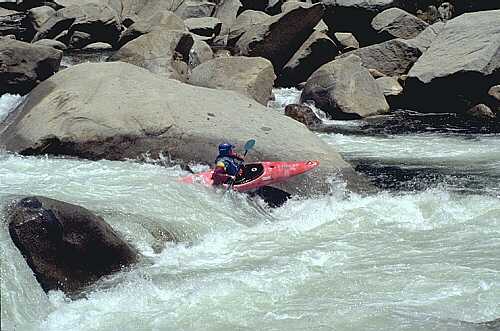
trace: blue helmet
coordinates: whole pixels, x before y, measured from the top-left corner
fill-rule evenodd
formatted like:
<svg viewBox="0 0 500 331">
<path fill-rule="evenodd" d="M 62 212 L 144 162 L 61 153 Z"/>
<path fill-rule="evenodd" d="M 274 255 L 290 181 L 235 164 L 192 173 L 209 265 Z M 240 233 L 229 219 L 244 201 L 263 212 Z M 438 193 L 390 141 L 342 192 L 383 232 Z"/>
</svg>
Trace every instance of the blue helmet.
<svg viewBox="0 0 500 331">
<path fill-rule="evenodd" d="M 234 147 L 234 146 L 228 143 L 223 143 L 219 145 L 218 150 L 219 148 L 219 153 L 221 156 L 225 156 L 230 155 L 230 153 Z"/>
</svg>

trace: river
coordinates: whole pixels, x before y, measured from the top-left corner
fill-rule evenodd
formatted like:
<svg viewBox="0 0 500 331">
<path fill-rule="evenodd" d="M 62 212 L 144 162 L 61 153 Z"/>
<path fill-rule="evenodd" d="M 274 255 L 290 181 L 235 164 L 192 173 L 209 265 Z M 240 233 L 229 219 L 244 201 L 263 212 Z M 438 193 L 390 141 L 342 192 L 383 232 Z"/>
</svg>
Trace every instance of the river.
<svg viewBox="0 0 500 331">
<path fill-rule="evenodd" d="M 359 129 L 359 134 L 319 134 L 360 171 L 366 173 L 380 189 L 379 193 L 368 196 L 345 192 L 337 182 L 331 195 L 289 200 L 282 208 L 270 209 L 261 201 L 238 194 L 223 194 L 203 187 L 183 185 L 175 180 L 186 171 L 162 161 L 145 163 L 104 161 L 95 162 L 68 158 L 27 157 L 0 152 L 0 203 L 3 208 L 16 195 L 41 195 L 84 206 L 102 216 L 145 256 L 138 265 L 101 280 L 77 298 L 68 298 L 60 291 L 43 292 L 9 237 L 4 212 L 0 211 L 1 285 L 1 330 L 477 330 L 476 326 L 465 322 L 480 322 L 500 318 L 500 135 L 493 131 L 467 132 L 439 125 L 412 132 L 391 132 L 390 127 L 372 126 L 373 130 L 364 130 L 362 121 L 337 123 Z M 298 97 L 297 90 L 280 89 L 272 106 L 276 112 Z M 19 96 L 3 95 L 0 100 L 0 120 L 21 101 Z M 181 242 L 164 244 L 155 233 L 172 232 Z"/>
</svg>

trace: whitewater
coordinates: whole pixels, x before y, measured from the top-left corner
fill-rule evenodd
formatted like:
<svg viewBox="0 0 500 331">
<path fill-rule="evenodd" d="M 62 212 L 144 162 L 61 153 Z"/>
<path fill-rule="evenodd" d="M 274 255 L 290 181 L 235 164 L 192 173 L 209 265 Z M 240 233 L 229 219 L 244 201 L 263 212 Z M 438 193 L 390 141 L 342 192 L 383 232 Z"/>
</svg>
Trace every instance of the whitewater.
<svg viewBox="0 0 500 331">
<path fill-rule="evenodd" d="M 177 178 L 188 173 L 164 160 L 141 163 L 133 161 L 93 161 L 43 156 L 31 158 L 0 151 L 0 187 L 1 313 L 1 330 L 477 330 L 475 323 L 500 318 L 500 135 L 496 133 L 461 134 L 451 131 L 445 133 L 375 134 L 371 135 L 319 134 L 326 143 L 334 145 L 344 158 L 370 177 L 379 188 L 377 194 L 363 195 L 345 191 L 341 182 L 332 181 L 332 194 L 305 198 L 294 198 L 280 208 L 270 209 L 263 201 L 240 194 L 224 194 L 204 187 L 177 183 Z M 78 297 L 70 298 L 59 291 L 43 292 L 23 258 L 9 237 L 4 209 L 14 197 L 41 195 L 86 207 L 102 217 L 140 251 L 142 258 L 137 265 L 100 280 Z M 297 100 L 299 91 L 291 89 L 275 90 L 276 98 L 270 111 L 283 111 L 284 105 Z M 2 95 L 0 101 L 0 121 L 22 101 L 20 96 Z M 166 232 L 179 239 L 176 243 L 165 241 Z M 339 125 L 359 125 L 345 122 Z"/>
</svg>

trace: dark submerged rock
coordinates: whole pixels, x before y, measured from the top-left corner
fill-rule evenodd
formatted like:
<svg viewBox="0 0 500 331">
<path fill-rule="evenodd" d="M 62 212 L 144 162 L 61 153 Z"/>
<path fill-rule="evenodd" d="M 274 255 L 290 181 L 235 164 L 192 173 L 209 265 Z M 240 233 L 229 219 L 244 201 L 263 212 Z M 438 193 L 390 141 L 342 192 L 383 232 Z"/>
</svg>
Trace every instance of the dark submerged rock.
<svg viewBox="0 0 500 331">
<path fill-rule="evenodd" d="M 290 104 L 285 107 L 285 115 L 294 119 L 302 123 L 311 129 L 320 126 L 322 123 L 321 119 L 317 117 L 311 108 L 305 105 L 299 104 Z"/>
<path fill-rule="evenodd" d="M 23 255 L 38 281 L 45 291 L 59 289 L 70 295 L 80 291 L 103 276 L 119 270 L 123 267 L 136 262 L 138 257 L 137 251 L 123 240 L 105 221 L 88 210 L 79 206 L 56 200 L 38 196 L 23 198 L 8 209 L 9 232 L 14 243 Z"/>
</svg>

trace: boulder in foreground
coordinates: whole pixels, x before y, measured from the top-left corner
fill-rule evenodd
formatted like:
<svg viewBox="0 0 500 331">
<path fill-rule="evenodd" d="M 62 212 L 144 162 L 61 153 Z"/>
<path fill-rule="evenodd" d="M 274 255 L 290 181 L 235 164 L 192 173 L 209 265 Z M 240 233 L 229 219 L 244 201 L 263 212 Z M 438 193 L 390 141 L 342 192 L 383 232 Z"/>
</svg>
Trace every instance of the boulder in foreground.
<svg viewBox="0 0 500 331">
<path fill-rule="evenodd" d="M 88 210 L 79 206 L 43 197 L 25 197 L 8 209 L 9 232 L 14 243 L 23 255 L 42 287 L 46 291 L 58 289 L 70 294 L 77 292 L 104 276 L 116 271 L 137 261 L 138 255 L 137 251 L 123 240 L 105 221 Z"/>
</svg>

